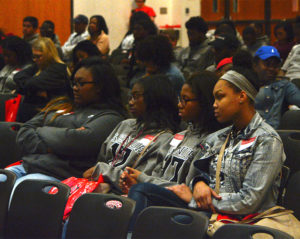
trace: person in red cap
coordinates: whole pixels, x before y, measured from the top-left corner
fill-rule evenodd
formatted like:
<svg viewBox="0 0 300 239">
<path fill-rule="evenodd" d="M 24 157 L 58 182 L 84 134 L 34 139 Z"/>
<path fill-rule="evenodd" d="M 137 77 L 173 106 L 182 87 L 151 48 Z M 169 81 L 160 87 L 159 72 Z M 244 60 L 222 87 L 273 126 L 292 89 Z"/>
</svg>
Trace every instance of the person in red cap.
<svg viewBox="0 0 300 239">
<path fill-rule="evenodd" d="M 233 64 L 232 57 L 227 57 L 229 58 L 225 58 L 220 61 L 216 68 L 216 73 L 219 78 L 229 70 L 232 68 Z"/>
</svg>

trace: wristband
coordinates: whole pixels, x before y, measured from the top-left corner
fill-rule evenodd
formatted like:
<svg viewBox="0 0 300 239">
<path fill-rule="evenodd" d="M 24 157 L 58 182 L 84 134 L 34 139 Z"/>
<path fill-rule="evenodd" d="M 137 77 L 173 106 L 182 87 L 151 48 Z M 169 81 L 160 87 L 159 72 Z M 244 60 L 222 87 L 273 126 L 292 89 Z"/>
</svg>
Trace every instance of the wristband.
<svg viewBox="0 0 300 239">
<path fill-rule="evenodd" d="M 193 196 L 192 198 L 188 205 L 189 208 L 193 208 L 194 209 L 198 207 L 196 202 Z"/>
</svg>

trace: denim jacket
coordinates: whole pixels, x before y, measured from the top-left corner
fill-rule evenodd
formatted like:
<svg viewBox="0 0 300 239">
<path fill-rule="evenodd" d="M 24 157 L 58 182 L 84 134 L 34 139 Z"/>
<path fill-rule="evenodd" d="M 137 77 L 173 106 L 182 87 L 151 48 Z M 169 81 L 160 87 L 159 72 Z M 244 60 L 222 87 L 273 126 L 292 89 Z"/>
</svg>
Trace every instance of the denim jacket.
<svg viewBox="0 0 300 239">
<path fill-rule="evenodd" d="M 261 88 L 258 93 L 255 99 L 255 108 L 259 113 L 265 120 L 265 121 L 276 129 L 279 126 L 282 114 L 284 113 L 284 108 L 287 109 L 288 105 L 296 105 L 300 108 L 300 90 L 291 82 L 287 80 L 279 80 L 281 81 L 276 81 L 267 86 Z"/>
<path fill-rule="evenodd" d="M 197 181 L 204 181 L 213 189 L 215 188 L 216 168 L 219 152 L 228 134 L 231 133 L 223 158 L 220 176 L 220 192 L 221 200 L 213 199 L 213 204 L 217 211 L 230 214 L 244 215 L 263 211 L 276 205 L 280 183 L 280 173 L 282 165 L 285 159 L 282 142 L 280 138 L 274 129 L 264 122 L 257 112 L 247 127 L 234 135 L 232 133 L 232 126 L 226 128 L 216 132 L 208 136 L 205 145 L 205 153 L 200 158 L 196 156 L 192 163 L 188 178 L 190 178 L 191 188 Z"/>
</svg>

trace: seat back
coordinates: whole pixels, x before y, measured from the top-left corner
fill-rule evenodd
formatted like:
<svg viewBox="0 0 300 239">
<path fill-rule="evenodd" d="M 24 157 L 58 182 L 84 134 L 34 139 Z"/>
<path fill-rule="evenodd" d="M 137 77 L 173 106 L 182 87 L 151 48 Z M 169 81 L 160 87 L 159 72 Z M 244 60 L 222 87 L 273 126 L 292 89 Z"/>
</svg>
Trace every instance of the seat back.
<svg viewBox="0 0 300 239">
<path fill-rule="evenodd" d="M 252 225 L 230 224 L 226 224 L 218 229 L 215 233 L 212 239 L 252 239 L 255 234 L 259 233 L 263 233 L 269 235 L 270 235 L 275 239 L 292 239 L 293 237 L 284 232 L 274 229 L 262 226 Z M 258 237 L 261 238 L 270 238 L 268 237 Z"/>
<path fill-rule="evenodd" d="M 294 211 L 294 216 L 295 216 L 300 220 L 300 176 L 300 171 L 296 172 L 297 173 L 292 174 L 289 180 L 286 191 L 284 199 L 284 204 L 283 202 L 284 207 L 285 207 Z"/>
<path fill-rule="evenodd" d="M 300 110 L 287 110 L 283 115 L 281 119 L 279 128 L 277 129 L 285 129 L 296 130 L 300 130 Z"/>
<path fill-rule="evenodd" d="M 5 102 L 10 99 L 14 98 L 18 95 L 17 94 L 1 93 L 0 94 L 0 121 L 5 121 Z"/>
<path fill-rule="evenodd" d="M 281 175 L 281 181 L 279 191 L 278 199 L 277 203 L 280 205 L 284 204 L 283 203 L 284 198 L 286 190 L 287 183 L 289 179 L 290 173 L 290 168 L 284 165 L 282 166 Z"/>
<path fill-rule="evenodd" d="M 97 238 L 101 239 L 118 238 L 126 238 L 129 224 L 130 218 L 133 213 L 135 205 L 134 201 L 128 198 L 111 194 L 87 193 L 78 198 L 73 207 L 71 212 L 66 234 L 66 238 Z"/>
<path fill-rule="evenodd" d="M 300 170 L 300 166 L 299 162 L 300 158 L 300 130 L 277 130 L 277 131 L 280 136 L 282 140 L 286 157 L 285 165 L 289 167 L 291 171 L 290 173 L 292 174 L 295 172 Z"/>
<path fill-rule="evenodd" d="M 0 141 L 0 168 L 4 168 L 8 165 L 17 161 L 20 160 L 21 153 L 20 149 L 16 143 L 16 139 L 17 131 L 20 127 L 22 125 L 21 123 L 9 122 L 0 122 L 0 136 L 1 134 Z"/>
<path fill-rule="evenodd" d="M 202 213 L 186 209 L 169 207 L 163 207 L 153 206 L 145 209 L 140 213 L 138 217 L 133 231 L 132 238 L 137 239 L 156 239 L 163 238 L 161 239 L 174 238 L 187 238 L 191 239 L 195 238 L 199 239 L 203 238 L 207 230 L 209 220 L 207 216 Z"/>
<path fill-rule="evenodd" d="M 3 238 L 4 234 L 4 230 L 7 217 L 8 207 L 10 197 L 12 189 L 16 179 L 16 175 L 14 173 L 7 170 L 0 169 L 0 175 L 5 175 L 6 179 L 5 181 L 0 181 L 0 227 L 0 238 Z"/>
<path fill-rule="evenodd" d="M 294 83 L 300 90 L 300 78 L 296 78 L 298 79 L 294 79 L 290 82 Z"/>
<path fill-rule="evenodd" d="M 8 213 L 8 217 L 6 229 L 6 238 L 60 238 L 62 229 L 62 220 L 65 207 L 70 190 L 68 186 L 59 182 L 36 180 L 25 180 L 18 185 L 15 190 L 12 199 Z M 59 191 L 55 194 L 49 194 L 48 192 L 51 187 L 57 187 Z"/>
</svg>

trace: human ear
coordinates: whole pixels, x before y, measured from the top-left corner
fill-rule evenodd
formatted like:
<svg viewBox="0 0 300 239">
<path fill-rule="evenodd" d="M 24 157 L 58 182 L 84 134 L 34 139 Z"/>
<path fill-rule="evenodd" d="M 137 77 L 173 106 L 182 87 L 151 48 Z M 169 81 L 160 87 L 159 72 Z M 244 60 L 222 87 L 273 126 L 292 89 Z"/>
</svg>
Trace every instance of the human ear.
<svg viewBox="0 0 300 239">
<path fill-rule="evenodd" d="M 239 100 L 240 100 L 240 104 L 242 104 L 248 100 L 248 97 L 245 91 L 242 90 L 240 93 Z"/>
</svg>

